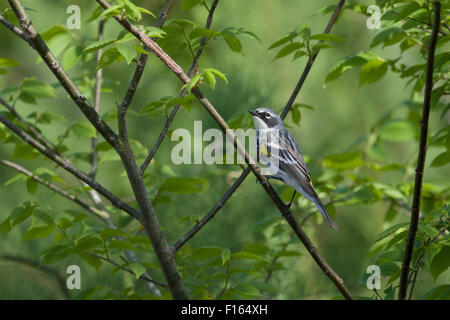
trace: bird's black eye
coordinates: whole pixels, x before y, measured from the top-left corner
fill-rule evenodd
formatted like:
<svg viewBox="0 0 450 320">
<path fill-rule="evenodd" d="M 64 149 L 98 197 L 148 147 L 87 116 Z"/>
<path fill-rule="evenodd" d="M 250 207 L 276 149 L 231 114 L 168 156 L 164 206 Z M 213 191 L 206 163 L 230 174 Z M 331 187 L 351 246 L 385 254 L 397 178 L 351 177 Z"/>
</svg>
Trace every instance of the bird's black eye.
<svg viewBox="0 0 450 320">
<path fill-rule="evenodd" d="M 269 113 L 265 113 L 265 117 L 266 119 L 270 119 L 271 118 L 271 114 Z"/>
</svg>

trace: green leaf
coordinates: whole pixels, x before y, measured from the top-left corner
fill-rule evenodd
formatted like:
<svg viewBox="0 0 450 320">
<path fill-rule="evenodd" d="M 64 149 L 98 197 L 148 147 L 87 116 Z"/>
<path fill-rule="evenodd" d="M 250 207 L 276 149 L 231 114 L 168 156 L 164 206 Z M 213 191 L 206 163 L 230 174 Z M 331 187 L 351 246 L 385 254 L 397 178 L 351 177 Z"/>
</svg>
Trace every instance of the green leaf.
<svg viewBox="0 0 450 320">
<path fill-rule="evenodd" d="M 113 5 L 103 11 L 98 17 L 100 19 L 104 18 L 108 18 L 112 17 L 121 13 L 121 10 L 125 7 L 122 5 Z"/>
<path fill-rule="evenodd" d="M 124 240 L 113 240 L 109 243 L 108 247 L 111 249 L 119 249 L 124 250 L 137 251 L 137 248 L 129 242 Z"/>
<path fill-rule="evenodd" d="M 430 267 L 430 271 L 433 276 L 435 281 L 436 281 L 440 274 L 446 271 L 450 266 L 450 246 L 443 246 L 439 253 L 434 257 L 431 263 Z"/>
<path fill-rule="evenodd" d="M 40 205 L 37 202 L 33 201 L 26 201 L 14 209 L 10 216 L 11 222 L 12 222 L 12 226 L 14 226 L 24 221 L 33 214 L 34 210 Z"/>
<path fill-rule="evenodd" d="M 260 255 L 264 255 L 268 253 L 269 252 L 269 248 L 266 244 L 260 243 L 255 243 L 253 244 L 249 244 L 245 246 L 245 251 L 247 252 L 254 253 Z"/>
<path fill-rule="evenodd" d="M 361 151 L 354 151 L 352 152 L 348 152 L 346 153 L 329 155 L 323 159 L 323 164 L 328 167 L 340 169 L 352 169 L 363 165 L 363 162 L 361 158 Z"/>
<path fill-rule="evenodd" d="M 146 268 L 140 263 L 136 262 L 132 262 L 125 267 L 129 268 L 133 272 L 137 279 L 146 272 Z"/>
<path fill-rule="evenodd" d="M 205 70 L 203 73 L 205 79 L 208 83 L 211 88 L 214 89 L 215 89 L 216 80 L 214 75 L 208 70 Z"/>
<path fill-rule="evenodd" d="M 144 8 L 140 7 L 138 7 L 138 10 L 142 13 L 150 15 L 154 18 L 156 18 L 155 14 L 148 10 Z"/>
<path fill-rule="evenodd" d="M 83 50 L 84 53 L 88 53 L 98 51 L 98 50 L 106 47 L 118 41 L 114 39 L 110 40 L 105 40 L 97 41 L 92 43 Z"/>
<path fill-rule="evenodd" d="M 21 144 L 17 144 L 14 146 L 13 157 L 28 160 L 32 160 L 38 157 L 40 155 L 39 154 L 34 148 L 27 144 L 25 144 L 19 143 Z"/>
<path fill-rule="evenodd" d="M 237 37 L 230 33 L 222 33 L 222 35 L 228 46 L 229 46 L 231 50 L 235 52 L 240 53 L 242 49 L 242 46 L 240 41 Z"/>
<path fill-rule="evenodd" d="M 97 137 L 96 129 L 92 126 L 92 124 L 85 120 L 83 120 L 76 122 L 71 128 L 72 132 L 79 138 L 93 138 Z"/>
<path fill-rule="evenodd" d="M 115 236 L 128 237 L 129 235 L 129 234 L 121 230 L 112 228 L 106 228 L 101 231 L 101 232 L 104 236 L 109 237 L 117 237 Z"/>
<path fill-rule="evenodd" d="M 186 89 L 189 94 L 190 94 L 192 89 L 196 86 L 201 79 L 202 78 L 202 74 L 198 73 L 200 74 L 198 74 L 191 78 L 190 82 L 186 85 Z"/>
<path fill-rule="evenodd" d="M 126 59 L 128 65 L 129 64 L 130 64 L 136 56 L 137 54 L 136 50 L 130 45 L 128 44 L 120 44 L 116 47 L 120 54 Z"/>
<path fill-rule="evenodd" d="M 103 263 L 101 259 L 86 252 L 77 252 L 78 257 L 79 256 L 87 263 L 98 271 L 102 265 L 102 263 Z"/>
<path fill-rule="evenodd" d="M 103 247 L 103 240 L 97 236 L 87 236 L 82 238 L 77 242 L 74 250 L 77 252 L 81 252 L 92 249 L 98 247 Z"/>
<path fill-rule="evenodd" d="M 129 0 L 121 0 L 123 3 L 126 11 L 130 18 L 137 21 L 141 20 L 142 18 L 141 12 L 137 6 Z"/>
<path fill-rule="evenodd" d="M 437 156 L 438 157 L 435 157 L 430 166 L 433 167 L 439 167 L 444 165 L 450 162 L 450 153 L 449 151 L 445 151 Z"/>
<path fill-rule="evenodd" d="M 361 65 L 372 59 L 376 57 L 376 55 L 372 53 L 361 52 L 361 53 L 347 57 L 337 63 L 327 75 L 326 77 L 325 84 L 340 77 L 344 73 L 352 68 L 356 66 Z"/>
<path fill-rule="evenodd" d="M 123 58 L 122 54 L 118 51 L 116 47 L 112 47 L 103 52 L 103 53 L 99 61 L 99 63 L 97 67 L 97 70 L 102 68 L 115 62 L 118 61 L 122 60 Z"/>
<path fill-rule="evenodd" d="M 410 122 L 405 121 L 401 120 L 392 120 L 387 122 L 380 128 L 379 135 L 381 139 L 388 141 L 397 142 L 401 142 L 409 140 L 415 137 L 415 129 Z"/>
<path fill-rule="evenodd" d="M 203 1 L 201 0 L 182 0 L 181 11 L 189 10 L 189 9 L 193 8 L 198 5 Z"/>
<path fill-rule="evenodd" d="M 427 292 L 422 298 L 424 300 L 449 300 L 450 298 L 450 284 L 444 284 L 446 285 L 441 285 L 434 288 Z"/>
<path fill-rule="evenodd" d="M 290 43 L 282 48 L 277 54 L 274 60 L 276 60 L 284 57 L 299 49 L 304 47 L 304 44 L 301 42 L 292 42 L 294 43 Z"/>
<path fill-rule="evenodd" d="M 12 225 L 11 220 L 8 216 L 0 225 L 0 234 L 3 233 L 9 232 L 12 229 Z"/>
<path fill-rule="evenodd" d="M 21 63 L 13 59 L 5 58 L 0 58 L 0 67 L 13 67 L 21 65 L 19 64 Z"/>
<path fill-rule="evenodd" d="M 379 57 L 375 59 L 368 62 L 361 67 L 360 76 L 360 85 L 369 84 L 378 81 L 387 72 L 388 66 L 387 61 Z"/>
<path fill-rule="evenodd" d="M 373 39 L 370 45 L 371 49 L 372 48 L 382 43 L 383 43 L 383 47 L 392 45 L 399 42 L 405 38 L 406 34 L 401 28 L 395 27 L 391 27 L 378 33 Z"/>
<path fill-rule="evenodd" d="M 43 257 L 42 262 L 44 264 L 50 264 L 55 263 L 63 259 L 72 253 L 72 245 L 69 243 L 64 243 L 62 244 L 58 244 L 49 248 L 48 248 L 43 252 L 42 253 Z"/>
<path fill-rule="evenodd" d="M 267 49 L 270 50 L 274 48 L 278 47 L 286 43 L 291 40 L 291 34 L 288 34 L 271 44 L 271 46 Z"/>
<path fill-rule="evenodd" d="M 221 253 L 222 263 L 222 265 L 224 265 L 229 261 L 231 257 L 231 253 L 229 249 L 223 249 Z"/>
<path fill-rule="evenodd" d="M 261 262 L 269 263 L 269 261 L 267 259 L 260 256 L 254 253 L 248 252 L 235 252 L 237 253 L 233 253 L 231 256 L 232 259 L 252 260 L 262 261 Z"/>
<path fill-rule="evenodd" d="M 330 34 L 326 34 L 322 33 L 323 34 L 315 34 L 311 36 L 311 39 L 325 41 L 336 42 L 340 42 L 344 41 L 344 39 L 335 35 Z"/>
<path fill-rule="evenodd" d="M 164 37 L 167 33 L 161 29 L 153 26 L 148 26 L 144 28 L 144 29 L 149 37 L 160 38 Z"/>
<path fill-rule="evenodd" d="M 209 259 L 215 257 L 219 257 L 221 254 L 223 250 L 222 248 L 210 246 L 206 246 L 208 247 L 202 247 L 193 249 L 190 256 L 189 255 L 189 259 L 196 260 L 202 260 Z"/>
<path fill-rule="evenodd" d="M 395 21 L 399 21 L 399 20 L 403 19 L 414 12 L 420 9 L 422 9 L 421 8 L 420 4 L 415 1 L 411 1 L 410 3 L 396 7 L 396 10 L 398 14 L 395 19 Z"/>
<path fill-rule="evenodd" d="M 23 241 L 35 239 L 38 239 L 46 237 L 51 234 L 54 230 L 56 226 L 53 224 L 49 225 L 39 226 L 29 228 L 25 233 L 22 239 Z"/>
<path fill-rule="evenodd" d="M 182 194 L 188 194 L 205 191 L 209 186 L 209 180 L 201 178 L 181 177 L 171 177 L 173 178 L 168 178 L 164 181 L 159 190 L 161 192 L 165 191 L 170 192 Z"/>
<path fill-rule="evenodd" d="M 35 194 L 38 184 L 36 181 L 30 178 L 28 178 L 27 181 L 27 191 L 32 194 Z"/>
<path fill-rule="evenodd" d="M 400 229 L 410 224 L 408 223 L 400 223 L 390 227 L 379 234 L 375 240 L 375 242 L 377 242 L 390 235 Z"/>
<path fill-rule="evenodd" d="M 51 86 L 45 83 L 40 81 L 33 78 L 27 78 L 23 81 L 22 86 L 22 91 L 27 94 L 31 95 L 32 97 L 43 98 L 53 98 L 57 97 L 55 89 Z"/>
</svg>

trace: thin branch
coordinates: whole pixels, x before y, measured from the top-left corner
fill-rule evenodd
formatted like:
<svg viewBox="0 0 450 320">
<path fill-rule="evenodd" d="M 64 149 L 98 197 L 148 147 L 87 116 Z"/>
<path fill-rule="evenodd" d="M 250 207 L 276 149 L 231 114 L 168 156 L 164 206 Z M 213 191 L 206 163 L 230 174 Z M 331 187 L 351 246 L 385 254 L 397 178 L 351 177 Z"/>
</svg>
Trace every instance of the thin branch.
<svg viewBox="0 0 450 320">
<path fill-rule="evenodd" d="M 48 188 L 66 198 L 74 202 L 92 213 L 99 218 L 104 221 L 110 216 L 105 214 L 105 213 L 101 211 L 96 208 L 91 206 L 72 194 L 69 193 L 61 189 L 55 185 L 47 181 L 42 180 L 39 176 L 34 175 L 34 174 L 18 164 L 10 161 L 5 160 L 0 158 L 0 164 L 10 168 L 26 176 L 40 184 Z"/>
<path fill-rule="evenodd" d="M 208 222 L 212 219 L 215 215 L 225 204 L 228 199 L 229 199 L 251 171 L 250 168 L 246 168 L 244 172 L 233 184 L 222 197 L 206 215 L 191 229 L 174 244 L 172 248 L 175 253 L 188 241 Z"/>
<path fill-rule="evenodd" d="M 65 299 L 69 299 L 70 297 L 67 287 L 65 279 L 55 270 L 47 266 L 42 265 L 38 262 L 27 258 L 9 254 L 7 254 L 0 256 L 0 260 L 5 260 L 23 264 L 29 266 L 38 270 L 49 274 L 53 276 L 57 281 L 61 291 Z"/>
<path fill-rule="evenodd" d="M 18 28 L 11 23 L 5 18 L 1 15 L 0 16 L 0 23 L 1 23 L 5 26 L 11 31 L 24 40 L 28 42 L 28 40 L 23 31 Z"/>
<path fill-rule="evenodd" d="M 92 179 L 85 173 L 75 167 L 66 159 L 60 156 L 37 141 L 18 126 L 13 123 L 4 116 L 5 115 L 0 114 L 0 122 L 10 129 L 10 130 L 24 141 L 48 158 L 73 175 L 90 186 L 107 199 L 117 208 L 126 212 L 136 219 L 140 219 L 141 213 L 125 203 L 96 181 Z"/>
<path fill-rule="evenodd" d="M 80 110 L 103 137 L 109 143 L 116 149 L 119 148 L 119 144 L 117 136 L 111 128 L 106 123 L 102 118 L 89 103 L 86 98 L 65 71 L 60 62 L 56 59 L 32 24 L 24 8 L 18 0 L 8 0 L 8 1 L 19 21 L 19 23 L 26 37 L 28 43 L 40 56 L 78 107 Z"/>
<path fill-rule="evenodd" d="M 120 264 L 108 258 L 94 253 L 90 251 L 86 252 L 91 255 L 109 263 L 125 271 L 134 275 L 136 274 L 130 269 L 126 267 L 121 266 Z M 167 285 L 163 283 L 151 279 L 144 275 L 140 275 L 139 279 L 156 285 L 167 289 Z"/>
<path fill-rule="evenodd" d="M 56 149 L 54 145 L 44 137 L 42 135 L 35 126 L 34 126 L 21 117 L 19 113 L 15 110 L 15 108 L 7 102 L 7 101 L 0 97 L 0 104 L 1 104 L 7 108 L 16 118 L 24 124 L 29 133 L 33 135 L 37 140 L 48 148 L 56 153 Z"/>
<path fill-rule="evenodd" d="M 94 102 L 94 108 L 97 113 L 99 113 L 100 109 L 101 91 L 102 87 L 103 75 L 103 68 L 99 68 L 96 73 L 95 95 Z M 92 154 L 91 159 L 91 168 L 89 174 L 90 178 L 94 178 L 97 172 L 98 162 L 98 152 L 95 150 L 97 145 L 97 138 L 95 137 L 91 139 Z M 98 35 L 97 40 L 99 41 L 103 40 L 103 35 L 105 20 L 100 20 L 98 26 Z M 103 48 L 97 51 L 96 61 L 96 65 L 99 66 L 100 59 L 103 53 Z"/>
<path fill-rule="evenodd" d="M 418 258 L 413 268 L 413 272 L 411 274 L 409 278 L 408 283 L 410 282 L 412 277 L 413 277 L 413 279 L 409 295 L 408 300 L 411 300 L 413 292 L 417 278 L 420 268 L 420 266 L 424 257 L 427 247 L 428 246 L 424 246 L 421 253 Z M 445 233 L 448 227 L 445 227 L 440 229 L 438 233 L 434 238 L 429 241 L 427 245 L 431 244 L 432 243 L 438 239 L 441 235 Z"/>
<path fill-rule="evenodd" d="M 292 94 L 282 112 L 281 117 L 283 119 L 285 118 L 292 106 L 299 92 L 302 87 L 311 68 L 320 51 L 321 50 L 317 50 L 313 56 L 309 58 L 302 74 L 301 75 L 299 80 Z M 333 13 L 323 33 L 328 34 L 331 30 L 335 23 L 345 3 L 345 0 L 340 0 Z"/>
<path fill-rule="evenodd" d="M 143 175 L 147 167 L 150 163 L 157 151 L 161 145 L 166 134 L 177 113 L 181 106 L 182 105 L 178 104 L 172 110 L 156 142 L 140 168 L 141 174 Z M 200 46 L 195 55 L 194 60 L 190 68 L 188 73 L 188 77 L 191 78 L 194 74 L 198 67 L 198 61 L 202 53 L 207 41 L 207 37 L 205 35 L 200 42 Z M 212 5 L 208 15 L 206 24 L 204 29 L 209 29 L 211 26 L 214 13 L 218 3 L 218 0 L 215 0 Z M 187 92 L 186 88 L 181 91 L 180 98 L 183 98 Z"/>
<path fill-rule="evenodd" d="M 418 158 L 417 163 L 411 215 L 410 226 L 406 242 L 405 252 L 403 258 L 402 265 L 398 298 L 400 300 L 405 300 L 409 283 L 408 282 L 410 267 L 416 234 L 418 227 L 422 185 L 427 146 L 428 124 L 431 103 L 431 99 L 433 84 L 433 69 L 435 49 L 437 41 L 440 24 L 440 16 L 441 4 L 438 2 L 434 2 L 434 21 L 432 33 L 430 40 L 428 53 L 424 100 L 422 115 L 420 122 L 420 137 Z"/>
<path fill-rule="evenodd" d="M 421 24 L 428 26 L 432 28 L 433 26 L 432 24 L 418 19 L 407 16 L 406 15 L 405 19 L 408 20 L 420 23 Z M 444 36 L 447 37 L 448 35 L 443 30 L 439 29 L 439 33 Z M 394 11 L 390 11 L 394 14 L 397 15 L 399 15 L 399 13 Z M 431 31 L 423 29 L 422 30 L 429 32 Z M 427 9 L 428 13 L 430 13 L 429 10 L 428 11 Z"/>
</svg>

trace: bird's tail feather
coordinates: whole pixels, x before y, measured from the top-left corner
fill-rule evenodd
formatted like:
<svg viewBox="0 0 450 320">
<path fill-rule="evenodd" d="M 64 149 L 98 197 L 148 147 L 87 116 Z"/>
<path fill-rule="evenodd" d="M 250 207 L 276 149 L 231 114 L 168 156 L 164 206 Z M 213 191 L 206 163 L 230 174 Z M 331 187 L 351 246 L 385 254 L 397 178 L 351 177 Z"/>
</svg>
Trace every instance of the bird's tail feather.
<svg viewBox="0 0 450 320">
<path fill-rule="evenodd" d="M 323 216 L 325 220 L 328 224 L 331 227 L 336 230 L 338 230 L 338 228 L 337 226 L 327 212 L 323 204 L 319 198 L 318 197 L 314 197 L 316 198 L 312 199 Z"/>
</svg>

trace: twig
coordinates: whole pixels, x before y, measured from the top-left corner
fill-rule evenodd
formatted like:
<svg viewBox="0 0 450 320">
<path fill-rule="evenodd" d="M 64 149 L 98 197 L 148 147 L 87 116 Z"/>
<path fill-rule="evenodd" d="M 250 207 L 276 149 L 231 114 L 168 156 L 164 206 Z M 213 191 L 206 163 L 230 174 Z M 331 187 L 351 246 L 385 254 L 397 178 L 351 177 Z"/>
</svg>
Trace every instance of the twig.
<svg viewBox="0 0 450 320">
<path fill-rule="evenodd" d="M 166 134 L 177 113 L 181 106 L 182 105 L 178 104 L 172 110 L 162 130 L 150 152 L 143 163 L 140 168 L 141 174 L 143 175 L 147 167 L 150 163 L 157 151 L 161 145 Z M 191 78 L 194 74 L 198 66 L 198 61 L 202 53 L 207 41 L 207 37 L 206 36 L 201 39 L 200 46 L 195 55 L 194 60 L 190 68 L 188 73 L 188 77 Z M 215 0 L 212 5 L 208 15 L 206 24 L 204 29 L 209 29 L 212 23 L 213 16 L 219 0 Z M 183 98 L 187 92 L 186 88 L 181 91 L 180 98 Z"/>
<path fill-rule="evenodd" d="M 96 181 L 92 179 L 85 173 L 75 167 L 67 160 L 61 156 L 58 155 L 37 141 L 18 126 L 13 123 L 4 116 L 5 115 L 0 114 L 0 122 L 4 124 L 7 127 L 15 134 L 38 151 L 48 158 L 73 175 L 90 186 L 111 202 L 115 207 L 126 212 L 136 219 L 139 219 L 141 215 L 140 212 L 134 209 L 125 203 Z"/>
<path fill-rule="evenodd" d="M 188 241 L 208 222 L 212 219 L 219 210 L 223 207 L 226 202 L 233 194 L 243 181 L 250 172 L 250 168 L 246 168 L 244 172 L 248 172 L 245 175 L 243 174 L 238 178 L 222 197 L 206 215 L 191 229 L 174 244 L 172 248 L 175 253 Z"/>
<path fill-rule="evenodd" d="M 134 275 L 136 274 L 130 269 L 126 267 L 121 266 L 120 264 L 108 258 L 94 253 L 90 251 L 86 252 L 91 255 L 109 263 L 125 271 Z M 144 275 L 140 275 L 139 279 L 159 286 L 167 289 L 167 285 L 163 283 L 151 279 Z"/>
<path fill-rule="evenodd" d="M 409 295 L 408 300 L 411 300 L 413 292 L 417 278 L 418 273 L 420 269 L 420 266 L 424 257 L 427 247 L 430 244 L 437 240 L 447 229 L 447 227 L 443 227 L 445 228 L 441 228 L 436 236 L 428 242 L 428 244 L 424 246 L 424 247 L 414 266 L 413 271 L 410 275 L 408 282 L 409 284 L 412 276 L 414 276 L 411 287 Z"/>
<path fill-rule="evenodd" d="M 28 42 L 28 40 L 23 31 L 18 28 L 11 23 L 5 18 L 1 15 L 0 16 L 0 23 L 1 23 L 5 26 L 11 31 L 24 40 Z"/>
<path fill-rule="evenodd" d="M 15 117 L 25 125 L 25 127 L 37 140 L 48 148 L 56 153 L 57 152 L 55 147 L 49 140 L 42 136 L 42 135 L 35 126 L 34 126 L 21 117 L 19 113 L 16 111 L 14 107 L 7 102 L 7 101 L 0 97 L 0 104 L 1 104 L 7 108 Z"/>
<path fill-rule="evenodd" d="M 102 220 L 105 221 L 105 219 L 109 218 L 109 215 L 106 215 L 101 211 L 96 208 L 89 205 L 82 200 L 75 196 L 61 189 L 55 185 L 47 181 L 42 180 L 39 176 L 34 175 L 34 174 L 18 164 L 0 158 L 0 164 L 8 167 L 28 177 L 42 185 L 54 191 L 64 197 L 74 202 L 89 211 Z"/>
<path fill-rule="evenodd" d="M 438 2 L 434 2 L 434 23 L 429 45 L 426 76 L 423 110 L 422 111 L 422 117 L 420 123 L 420 135 L 419 150 L 416 171 L 413 199 L 411 214 L 410 226 L 406 242 L 405 252 L 403 257 L 398 299 L 403 301 L 406 297 L 408 286 L 408 279 L 410 266 L 414 245 L 414 243 L 418 227 L 423 175 L 427 145 L 428 123 L 430 110 L 431 98 L 433 83 L 433 72 L 434 56 L 440 22 L 440 14 L 441 4 Z"/>
<path fill-rule="evenodd" d="M 408 20 L 420 23 L 427 26 L 432 27 L 433 27 L 433 25 L 424 21 L 414 18 L 407 16 L 406 15 L 405 19 Z M 444 36 L 446 37 L 448 36 L 445 32 L 440 29 L 439 28 L 439 33 Z M 394 11 L 390 11 L 394 14 L 397 15 L 399 15 L 399 13 Z M 428 11 L 427 9 L 428 13 L 430 13 L 429 9 Z M 430 32 L 427 30 L 423 30 L 428 32 Z"/>
</svg>

